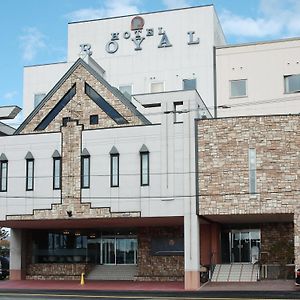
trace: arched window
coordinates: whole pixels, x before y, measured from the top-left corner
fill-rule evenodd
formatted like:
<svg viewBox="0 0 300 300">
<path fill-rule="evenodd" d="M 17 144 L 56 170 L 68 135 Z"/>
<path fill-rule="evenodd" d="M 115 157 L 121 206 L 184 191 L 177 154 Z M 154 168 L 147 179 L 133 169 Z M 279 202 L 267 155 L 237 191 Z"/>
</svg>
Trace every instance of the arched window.
<svg viewBox="0 0 300 300">
<path fill-rule="evenodd" d="M 149 152 L 148 148 L 144 145 L 143 145 L 140 150 L 140 173 L 141 186 L 148 186 L 149 184 L 150 178 L 150 174 L 149 169 L 150 171 L 149 162 Z"/>
<path fill-rule="evenodd" d="M 53 188 L 54 190 L 58 190 L 61 189 L 61 158 L 60 153 L 56 150 L 55 150 L 52 156 L 53 160 Z"/>
<path fill-rule="evenodd" d="M 25 155 L 26 165 L 26 191 L 33 191 L 34 189 L 34 158 L 31 152 L 28 152 L 26 156 Z"/>
<path fill-rule="evenodd" d="M 119 185 L 119 153 L 115 146 L 113 146 L 110 152 L 111 170 L 111 174 L 110 178 L 111 183 L 111 187 L 118 187 Z"/>
<path fill-rule="evenodd" d="M 0 192 L 7 192 L 8 178 L 8 160 L 4 153 L 2 153 L 0 157 Z"/>
<path fill-rule="evenodd" d="M 89 188 L 90 186 L 90 155 L 86 148 L 84 148 L 81 155 L 81 188 Z"/>
</svg>

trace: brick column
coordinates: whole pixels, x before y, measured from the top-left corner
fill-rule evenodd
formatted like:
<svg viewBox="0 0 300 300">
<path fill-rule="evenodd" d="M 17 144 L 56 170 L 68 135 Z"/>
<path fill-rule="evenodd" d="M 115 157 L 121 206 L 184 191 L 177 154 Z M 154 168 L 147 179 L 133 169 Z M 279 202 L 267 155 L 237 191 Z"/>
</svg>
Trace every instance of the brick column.
<svg viewBox="0 0 300 300">
<path fill-rule="evenodd" d="M 61 131 L 62 133 L 62 202 L 64 207 L 68 210 L 73 212 L 80 211 L 81 187 L 81 154 L 82 148 L 81 144 L 82 140 L 82 125 L 78 125 L 76 121 L 69 121 L 66 126 L 62 127 Z"/>
</svg>

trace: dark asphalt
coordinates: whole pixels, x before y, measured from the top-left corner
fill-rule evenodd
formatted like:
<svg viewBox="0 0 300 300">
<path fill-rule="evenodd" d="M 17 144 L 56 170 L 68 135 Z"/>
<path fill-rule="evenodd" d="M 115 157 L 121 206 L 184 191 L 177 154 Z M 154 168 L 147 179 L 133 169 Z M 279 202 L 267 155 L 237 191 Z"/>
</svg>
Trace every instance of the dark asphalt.
<svg viewBox="0 0 300 300">
<path fill-rule="evenodd" d="M 104 291 L 60 291 L 62 290 L 55 291 L 53 290 L 49 291 L 19 290 L 11 291 L 13 290 L 0 290 L 0 299 L 4 300 L 9 299 L 53 299 L 51 300 L 60 299 L 115 299 L 125 300 L 132 299 L 142 300 L 155 299 L 222 299 L 300 299 L 300 287 L 298 291 L 272 291 L 274 292 L 266 291 L 217 291 L 177 292 L 142 292 L 138 291 L 130 292 L 112 291 L 114 292 Z"/>
</svg>

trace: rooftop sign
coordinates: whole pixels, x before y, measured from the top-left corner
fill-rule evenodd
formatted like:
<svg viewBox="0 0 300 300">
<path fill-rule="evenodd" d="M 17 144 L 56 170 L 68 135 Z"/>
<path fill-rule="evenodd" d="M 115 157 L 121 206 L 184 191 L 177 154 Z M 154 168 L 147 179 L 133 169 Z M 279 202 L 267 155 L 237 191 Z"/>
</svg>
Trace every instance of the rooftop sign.
<svg viewBox="0 0 300 300">
<path fill-rule="evenodd" d="M 123 33 L 115 32 L 111 33 L 111 37 L 105 47 L 107 53 L 113 54 L 117 52 L 119 48 L 119 40 L 123 39 L 132 41 L 135 51 L 142 50 L 142 44 L 145 39 L 155 36 L 155 35 L 160 37 L 157 48 L 162 48 L 173 47 L 163 27 L 158 27 L 157 29 L 151 28 L 146 28 L 144 31 L 144 25 L 145 23 L 143 18 L 139 16 L 135 16 L 131 21 L 131 31 L 124 31 Z M 187 45 L 194 45 L 200 43 L 200 39 L 195 37 L 195 31 L 187 31 Z"/>
</svg>

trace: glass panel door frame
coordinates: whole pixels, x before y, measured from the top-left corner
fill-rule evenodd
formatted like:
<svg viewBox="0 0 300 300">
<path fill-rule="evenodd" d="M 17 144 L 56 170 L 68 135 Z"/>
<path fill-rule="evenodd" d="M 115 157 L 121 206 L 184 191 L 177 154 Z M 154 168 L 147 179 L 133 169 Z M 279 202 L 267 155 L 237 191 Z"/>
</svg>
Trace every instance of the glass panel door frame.
<svg viewBox="0 0 300 300">
<path fill-rule="evenodd" d="M 231 230 L 229 237 L 230 241 L 229 240 L 230 248 L 230 255 L 231 263 L 254 263 L 258 261 L 259 257 L 260 246 L 261 234 L 260 229 L 246 229 L 242 230 Z"/>
<path fill-rule="evenodd" d="M 100 264 L 111 265 L 120 265 L 118 264 L 127 265 L 136 265 L 137 263 L 137 249 L 138 251 L 137 237 L 135 236 L 121 236 L 117 235 L 119 236 L 102 236 L 101 241 L 99 244 L 100 250 Z M 112 262 L 107 262 L 107 253 L 104 253 L 108 250 L 104 248 L 105 244 L 108 240 L 109 240 L 113 241 L 114 245 L 114 256 L 113 260 L 108 260 Z M 128 246 L 128 241 L 131 241 L 130 240 L 134 243 L 133 248 L 133 263 L 126 263 L 130 259 L 129 254 L 127 256 L 126 253 L 128 249 L 130 253 L 130 251 L 127 246 Z M 124 263 L 120 263 L 122 259 L 123 256 L 123 260 Z M 121 248 L 123 248 L 123 255 L 122 254 Z"/>
</svg>

